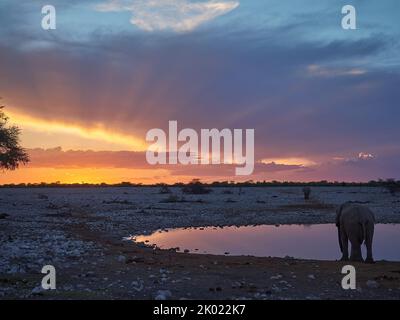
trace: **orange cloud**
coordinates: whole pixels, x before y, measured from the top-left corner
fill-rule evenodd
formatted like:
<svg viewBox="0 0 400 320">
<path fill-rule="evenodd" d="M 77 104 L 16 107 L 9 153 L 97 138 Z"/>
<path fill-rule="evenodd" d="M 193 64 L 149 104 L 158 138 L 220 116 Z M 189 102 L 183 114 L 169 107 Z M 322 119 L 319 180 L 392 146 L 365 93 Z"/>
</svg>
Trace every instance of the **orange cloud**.
<svg viewBox="0 0 400 320">
<path fill-rule="evenodd" d="M 88 139 L 116 144 L 122 147 L 126 150 L 139 151 L 143 151 L 147 149 L 147 145 L 144 140 L 133 136 L 109 130 L 103 124 L 99 123 L 94 126 L 86 128 L 80 125 L 62 122 L 58 120 L 57 121 L 45 120 L 9 110 L 7 110 L 7 114 L 13 120 L 11 121 L 24 129 L 28 129 L 43 133 L 52 133 L 65 135 L 77 136 L 84 139 Z"/>
<path fill-rule="evenodd" d="M 260 161 L 265 164 L 274 163 L 278 165 L 297 166 L 311 166 L 316 165 L 316 162 L 306 158 L 293 157 L 290 157 L 286 158 L 274 158 L 264 159 Z"/>
</svg>

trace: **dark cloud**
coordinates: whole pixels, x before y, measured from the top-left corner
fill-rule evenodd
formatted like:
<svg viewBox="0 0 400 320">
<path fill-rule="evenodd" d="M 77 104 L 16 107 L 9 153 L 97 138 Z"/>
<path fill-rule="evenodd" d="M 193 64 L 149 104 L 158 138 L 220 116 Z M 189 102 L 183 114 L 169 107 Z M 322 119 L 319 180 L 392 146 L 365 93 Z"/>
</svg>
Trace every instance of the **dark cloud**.
<svg viewBox="0 0 400 320">
<path fill-rule="evenodd" d="M 113 168 L 136 169 L 167 169 L 172 175 L 181 176 L 187 176 L 210 177 L 214 176 L 235 178 L 235 171 L 236 165 L 179 165 L 149 165 L 146 160 L 145 152 L 117 151 L 68 150 L 64 151 L 60 146 L 56 148 L 48 149 L 37 148 L 28 150 L 31 161 L 28 166 L 30 168 L 54 168 L 59 169 L 92 168 Z M 281 172 L 302 169 L 302 166 L 292 165 L 284 165 L 272 163 L 267 164 L 259 163 L 255 163 L 255 174 Z"/>
<path fill-rule="evenodd" d="M 0 47 L 0 93 L 13 108 L 39 118 L 89 126 L 100 123 L 109 129 L 144 137 L 146 131 L 155 127 L 167 128 L 168 120 L 178 120 L 179 127 L 204 128 L 256 128 L 257 158 L 270 157 L 303 156 L 326 160 L 336 156 L 349 156 L 362 152 L 370 152 L 385 157 L 385 148 L 398 144 L 400 111 L 397 104 L 400 99 L 400 76 L 397 71 L 378 67 L 377 58 L 391 46 L 394 40 L 384 34 L 372 34 L 361 39 L 297 40 L 300 21 L 277 28 L 263 29 L 251 34 L 245 29 L 220 30 L 210 33 L 208 29 L 183 35 L 129 33 L 123 32 L 117 34 L 101 29 L 93 30 L 87 39 L 68 38 L 64 33 L 47 34 L 31 33 L 25 28 L 12 26 L 22 22 L 13 16 L 7 19 L 10 42 L 3 42 Z M 98 161 L 112 162 L 110 157 L 116 157 L 116 165 L 126 166 L 131 161 L 139 166 L 132 154 L 101 154 L 87 152 L 78 154 L 90 163 Z M 358 68 L 366 71 L 360 74 L 336 74 L 331 77 L 322 77 L 307 71 L 310 65 L 324 66 L 330 70 Z M 35 42 L 44 41 L 49 45 L 39 48 L 34 46 Z M 381 173 L 390 174 L 385 170 L 379 169 Z"/>
</svg>

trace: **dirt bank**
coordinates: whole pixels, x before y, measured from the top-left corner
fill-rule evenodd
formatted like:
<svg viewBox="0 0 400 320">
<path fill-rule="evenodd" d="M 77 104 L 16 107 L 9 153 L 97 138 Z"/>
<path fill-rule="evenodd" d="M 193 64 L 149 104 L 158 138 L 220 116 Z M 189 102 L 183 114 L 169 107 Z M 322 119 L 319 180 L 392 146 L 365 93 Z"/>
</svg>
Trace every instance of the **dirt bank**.
<svg viewBox="0 0 400 320">
<path fill-rule="evenodd" d="M 121 241 L 122 237 L 131 234 L 149 232 L 156 229 L 182 226 L 305 223 L 329 223 L 333 221 L 335 205 L 350 200 L 366 203 L 376 212 L 379 222 L 399 222 L 398 199 L 374 188 L 314 188 L 311 202 L 305 203 L 298 188 L 247 188 L 239 195 L 235 188 L 229 194 L 216 189 L 211 195 L 186 196 L 178 202 L 166 203 L 167 195 L 158 194 L 158 188 L 98 188 L 94 189 L 0 189 L 1 213 L 7 214 L 0 221 L 0 256 L 0 299 L 47 299 L 51 298 L 88 299 L 151 299 L 155 298 L 198 299 L 338 299 L 357 298 L 400 299 L 400 262 L 378 262 L 374 265 L 356 264 L 358 291 L 345 291 L 340 287 L 342 263 L 333 261 L 310 261 L 290 259 L 196 255 L 156 250 Z M 39 272 L 44 264 L 55 265 L 57 272 L 57 290 L 42 292 L 39 286 L 43 275 Z M 172 190 L 181 197 L 179 190 Z"/>
</svg>

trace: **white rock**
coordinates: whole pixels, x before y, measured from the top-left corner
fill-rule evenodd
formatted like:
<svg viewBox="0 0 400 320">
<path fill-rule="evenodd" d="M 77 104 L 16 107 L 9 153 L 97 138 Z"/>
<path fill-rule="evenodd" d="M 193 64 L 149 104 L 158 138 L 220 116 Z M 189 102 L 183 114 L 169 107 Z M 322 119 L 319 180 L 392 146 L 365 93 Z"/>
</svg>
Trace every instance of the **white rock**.
<svg viewBox="0 0 400 320">
<path fill-rule="evenodd" d="M 172 294 L 171 293 L 169 290 L 158 290 L 155 297 L 155 300 L 166 300 L 171 297 Z"/>
<path fill-rule="evenodd" d="M 122 255 L 119 255 L 117 258 L 117 259 L 119 262 L 124 263 L 126 262 L 126 257 Z"/>
<path fill-rule="evenodd" d="M 367 287 L 372 288 L 378 288 L 379 286 L 379 285 L 376 281 L 372 280 L 368 280 L 366 283 Z"/>
<path fill-rule="evenodd" d="M 13 265 L 7 273 L 12 274 L 19 273 L 19 267 L 15 265 Z"/>
<path fill-rule="evenodd" d="M 314 275 L 312 274 L 311 274 L 307 276 L 309 277 L 307 278 L 314 280 L 316 279 Z"/>
<path fill-rule="evenodd" d="M 38 295 L 43 293 L 44 291 L 44 289 L 40 286 L 35 287 L 33 290 L 32 288 L 31 294 Z"/>
<path fill-rule="evenodd" d="M 279 293 L 283 290 L 282 289 L 274 285 L 274 286 L 271 287 L 271 291 L 275 293 Z"/>
<path fill-rule="evenodd" d="M 134 290 L 138 292 L 142 291 L 144 287 L 143 282 L 141 281 L 134 281 L 130 284 L 132 285 Z"/>
</svg>

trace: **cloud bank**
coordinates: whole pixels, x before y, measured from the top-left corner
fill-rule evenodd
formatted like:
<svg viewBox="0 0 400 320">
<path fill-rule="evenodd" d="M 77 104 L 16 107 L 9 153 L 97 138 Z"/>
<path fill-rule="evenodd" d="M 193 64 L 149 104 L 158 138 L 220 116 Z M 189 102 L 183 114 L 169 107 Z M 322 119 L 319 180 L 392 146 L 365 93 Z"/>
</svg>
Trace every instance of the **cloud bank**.
<svg viewBox="0 0 400 320">
<path fill-rule="evenodd" d="M 28 149 L 31 161 L 26 168 L 32 172 L 48 169 L 65 170 L 72 172 L 75 170 L 84 169 L 99 171 L 106 169 L 123 170 L 141 170 L 141 172 L 153 172 L 157 173 L 163 171 L 166 180 L 160 177 L 160 182 L 168 182 L 167 178 L 174 177 L 179 180 L 183 177 L 198 177 L 205 181 L 220 180 L 231 180 L 242 181 L 251 179 L 256 181 L 269 180 L 315 181 L 319 180 L 356 181 L 366 181 L 376 179 L 380 177 L 387 178 L 391 177 L 391 173 L 400 170 L 396 155 L 398 151 L 387 156 L 376 158 L 372 155 L 367 153 L 361 153 L 348 158 L 326 159 L 322 162 L 309 165 L 287 163 L 283 164 L 272 162 L 268 163 L 264 160 L 257 160 L 253 175 L 242 177 L 235 176 L 235 165 L 227 165 L 223 164 L 217 165 L 149 165 L 146 161 L 144 152 L 121 151 L 65 150 L 60 147 L 49 149 Z"/>
</svg>

